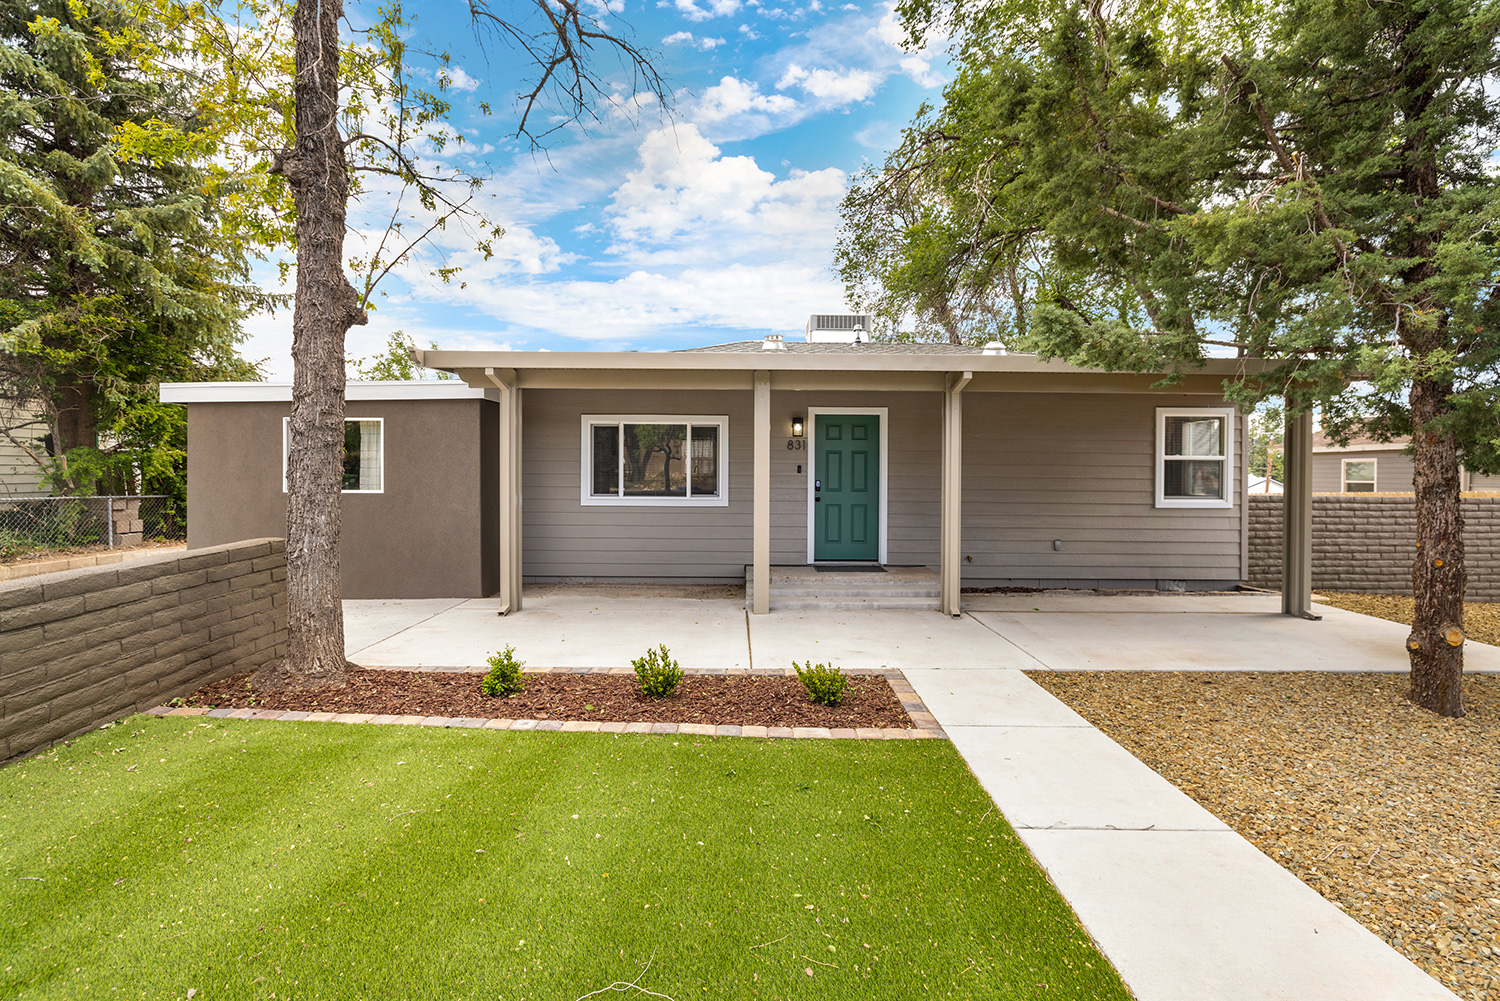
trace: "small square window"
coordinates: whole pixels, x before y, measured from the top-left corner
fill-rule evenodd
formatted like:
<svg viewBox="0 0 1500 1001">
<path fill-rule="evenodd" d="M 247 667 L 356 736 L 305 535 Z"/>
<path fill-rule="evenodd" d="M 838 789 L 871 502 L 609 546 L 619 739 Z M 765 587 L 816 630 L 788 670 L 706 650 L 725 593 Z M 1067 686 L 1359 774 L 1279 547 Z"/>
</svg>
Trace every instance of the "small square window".
<svg viewBox="0 0 1500 1001">
<path fill-rule="evenodd" d="M 383 493 L 383 418 L 346 419 L 345 424 L 341 490 L 345 493 Z M 283 492 L 287 490 L 287 473 L 290 445 L 289 418 L 283 418 Z"/>
<path fill-rule="evenodd" d="M 1233 485 L 1231 481 L 1234 410 L 1226 408 L 1178 409 L 1159 408 L 1157 412 L 1156 507 L 1233 507 Z"/>
<path fill-rule="evenodd" d="M 1346 459 L 1342 461 L 1343 479 L 1343 493 L 1373 493 L 1376 489 L 1376 477 L 1377 459 Z"/>
</svg>

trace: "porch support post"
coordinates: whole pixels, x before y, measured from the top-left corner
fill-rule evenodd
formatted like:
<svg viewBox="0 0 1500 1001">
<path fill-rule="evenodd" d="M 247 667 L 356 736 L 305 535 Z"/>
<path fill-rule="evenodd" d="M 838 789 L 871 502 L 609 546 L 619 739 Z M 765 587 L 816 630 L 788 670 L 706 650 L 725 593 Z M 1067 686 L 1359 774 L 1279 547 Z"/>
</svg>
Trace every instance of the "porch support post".
<svg viewBox="0 0 1500 1001">
<path fill-rule="evenodd" d="M 521 507 L 521 393 L 514 370 L 485 368 L 485 376 L 500 390 L 498 448 L 498 491 L 499 585 L 500 615 L 507 615 L 522 608 Z"/>
<path fill-rule="evenodd" d="M 1284 496 L 1282 614 L 1311 619 L 1320 619 L 1311 612 L 1312 533 L 1312 492 L 1311 488 L 1312 434 L 1312 416 L 1309 411 L 1287 416 L 1284 433 Z"/>
<path fill-rule="evenodd" d="M 962 391 L 972 378 L 972 372 L 949 373 L 944 396 L 942 451 L 941 523 L 940 538 L 940 611 L 955 618 L 961 614 L 962 518 Z"/>
<path fill-rule="evenodd" d="M 771 442 L 771 383 L 769 371 L 759 370 L 754 374 L 754 422 L 755 442 L 754 465 L 752 585 L 753 597 L 751 610 L 753 614 L 767 614 L 769 610 L 770 576 L 769 567 L 770 554 Z"/>
</svg>

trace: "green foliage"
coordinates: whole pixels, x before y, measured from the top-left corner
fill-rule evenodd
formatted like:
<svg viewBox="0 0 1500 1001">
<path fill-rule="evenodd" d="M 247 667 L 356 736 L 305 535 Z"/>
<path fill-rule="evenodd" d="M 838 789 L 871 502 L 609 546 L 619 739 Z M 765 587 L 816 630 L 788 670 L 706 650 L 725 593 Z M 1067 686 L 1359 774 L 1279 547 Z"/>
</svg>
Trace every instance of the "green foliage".
<svg viewBox="0 0 1500 1001">
<path fill-rule="evenodd" d="M 803 685 L 812 702 L 829 706 L 836 706 L 842 702 L 849 681 L 838 668 L 820 663 L 815 665 L 809 660 L 804 666 L 793 661 L 793 666 L 799 679 Z"/>
<path fill-rule="evenodd" d="M 193 73 L 153 64 L 150 51 L 166 34 L 163 24 L 130 18 L 120 5 L 92 0 L 48 0 L 26 4 L 0 0 L 0 255 L 0 427 L 47 469 L 55 486 L 68 491 L 143 489 L 182 494 L 181 419 L 166 416 L 155 401 L 158 381 L 257 377 L 258 372 L 235 355 L 244 313 L 272 301 L 247 281 L 251 251 L 224 213 L 225 198 L 236 179 L 209 162 L 202 132 L 200 81 Z"/>
<path fill-rule="evenodd" d="M 401 330 L 397 330 L 389 336 L 386 353 L 362 359 L 349 359 L 346 363 L 349 378 L 376 381 L 404 381 L 424 379 L 451 380 L 457 377 L 447 372 L 430 370 L 417 365 L 411 354 L 417 348 L 412 339 Z M 433 343 L 429 347 L 436 348 L 437 344 Z"/>
<path fill-rule="evenodd" d="M 648 650 L 645 655 L 632 661 L 632 665 L 640 681 L 642 693 L 650 697 L 660 698 L 669 696 L 673 693 L 683 677 L 683 672 L 676 660 L 672 659 L 666 645 L 662 644 L 658 648 Z"/>
<path fill-rule="evenodd" d="M 524 689 L 525 681 L 521 669 L 525 664 L 515 659 L 513 646 L 507 645 L 503 650 L 486 658 L 490 669 L 483 678 L 482 689 L 484 695 L 507 697 Z"/>
<path fill-rule="evenodd" d="M 1226 387 L 1244 408 L 1276 395 L 1293 414 L 1321 406 L 1324 430 L 1336 439 L 1355 432 L 1390 438 L 1413 433 L 1406 390 L 1419 378 L 1450 388 L 1431 429 L 1454 435 L 1470 469 L 1499 468 L 1500 246 L 1491 235 L 1500 212 L 1500 189 L 1488 158 L 1500 142 L 1500 96 L 1484 84 L 1500 70 L 1500 8 L 1470 0 L 1441 0 L 1418 6 L 1338 0 L 1297 0 L 1291 3 L 1089 4 L 1067 0 L 1006 0 L 984 5 L 908 0 L 898 8 L 913 38 L 951 30 L 959 70 L 940 107 L 921 111 L 883 167 L 861 178 L 845 207 L 846 235 L 861 229 L 877 243 L 847 240 L 838 264 L 848 285 L 886 313 L 932 318 L 950 306 L 964 335 L 994 329 L 1023 351 L 1113 370 L 1188 374 L 1212 353 L 1266 358 Z M 894 208 L 882 229 L 870 216 Z"/>
</svg>

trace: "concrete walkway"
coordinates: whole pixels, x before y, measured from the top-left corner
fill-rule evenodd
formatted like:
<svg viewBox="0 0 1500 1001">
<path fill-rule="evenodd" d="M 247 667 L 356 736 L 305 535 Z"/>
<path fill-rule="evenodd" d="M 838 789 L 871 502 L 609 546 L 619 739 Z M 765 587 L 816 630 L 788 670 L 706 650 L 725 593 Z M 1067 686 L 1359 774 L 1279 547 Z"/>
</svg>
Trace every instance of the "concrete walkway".
<svg viewBox="0 0 1500 1001">
<path fill-rule="evenodd" d="M 795 612 L 749 617 L 731 599 L 595 598 L 583 589 L 529 598 L 525 613 L 501 619 L 493 601 L 345 602 L 350 659 L 367 666 L 477 668 L 487 654 L 508 643 L 533 667 L 622 667 L 649 646 L 665 641 L 686 668 L 786 667 L 792 659 L 831 662 L 843 667 L 901 669 L 994 800 L 1140 1001 L 1420 1001 L 1456 997 L 1021 673 L 1026 670 L 1294 670 L 1405 671 L 1404 626 L 1320 606 L 1321 623 L 1275 615 L 1276 596 L 989 595 L 966 598 L 971 613 L 955 620 L 929 612 Z M 1500 672 L 1500 649 L 1471 643 L 1465 654 L 1472 669 Z"/>
</svg>

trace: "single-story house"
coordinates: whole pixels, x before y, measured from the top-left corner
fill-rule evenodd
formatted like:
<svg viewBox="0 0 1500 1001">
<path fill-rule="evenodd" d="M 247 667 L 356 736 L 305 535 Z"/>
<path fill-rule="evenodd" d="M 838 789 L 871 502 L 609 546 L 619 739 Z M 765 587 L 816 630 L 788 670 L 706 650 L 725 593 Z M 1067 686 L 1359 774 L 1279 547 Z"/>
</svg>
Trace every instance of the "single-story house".
<svg viewBox="0 0 1500 1001">
<path fill-rule="evenodd" d="M 1244 420 L 1223 398 L 1222 381 L 1245 363 L 1217 359 L 1166 389 L 1151 375 L 1108 373 L 985 347 L 861 342 L 865 317 L 814 316 L 797 343 L 778 337 L 675 352 L 421 351 L 420 365 L 457 374 L 462 381 L 348 384 L 342 562 L 346 597 L 500 596 L 502 611 L 517 611 L 527 582 L 753 582 L 753 611 L 768 611 L 770 566 L 927 566 L 939 576 L 941 609 L 957 615 L 961 586 L 1004 586 L 1217 589 L 1234 587 L 1249 573 Z M 189 548 L 284 532 L 287 383 L 164 384 L 161 399 L 188 407 Z"/>
<path fill-rule="evenodd" d="M 1382 443 L 1370 437 L 1355 437 L 1346 445 L 1337 445 L 1320 432 L 1315 432 L 1313 442 L 1312 490 L 1317 493 L 1413 493 L 1414 467 L 1409 438 Z M 1462 469 L 1461 474 L 1461 490 L 1466 491 L 1500 491 L 1500 476 L 1491 476 Z"/>
</svg>

